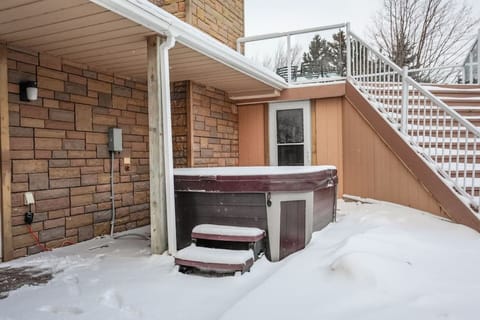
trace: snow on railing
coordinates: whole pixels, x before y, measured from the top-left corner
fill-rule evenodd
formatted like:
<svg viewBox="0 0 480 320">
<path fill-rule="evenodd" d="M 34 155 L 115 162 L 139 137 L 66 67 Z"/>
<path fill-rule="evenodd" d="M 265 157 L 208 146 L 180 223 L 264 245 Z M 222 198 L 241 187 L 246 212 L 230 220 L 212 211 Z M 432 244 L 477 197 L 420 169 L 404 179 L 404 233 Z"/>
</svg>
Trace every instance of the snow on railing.
<svg viewBox="0 0 480 320">
<path fill-rule="evenodd" d="M 237 39 L 237 51 L 280 75 L 288 83 L 294 85 L 301 85 L 315 83 L 342 81 L 346 79 L 346 32 L 349 23 L 336 24 L 292 31 L 244 37 Z"/>
<path fill-rule="evenodd" d="M 347 39 L 347 78 L 372 104 L 392 126 L 401 132 L 404 137 L 441 177 L 462 196 L 466 197 L 473 208 L 479 208 L 480 172 L 480 165 L 476 155 L 480 140 L 480 130 L 435 96 L 411 77 L 407 68 L 402 69 L 375 49 L 366 43 L 353 33 L 349 31 Z"/>
</svg>

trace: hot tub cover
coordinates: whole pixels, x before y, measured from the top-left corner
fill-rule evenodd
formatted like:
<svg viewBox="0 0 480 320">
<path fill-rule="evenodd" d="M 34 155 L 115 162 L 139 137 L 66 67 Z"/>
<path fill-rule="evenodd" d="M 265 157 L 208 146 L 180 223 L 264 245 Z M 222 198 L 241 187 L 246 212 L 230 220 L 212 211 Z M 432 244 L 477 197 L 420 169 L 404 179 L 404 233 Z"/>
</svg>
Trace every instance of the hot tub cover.
<svg viewBox="0 0 480 320">
<path fill-rule="evenodd" d="M 338 181 L 336 168 L 333 166 L 290 166 L 278 167 L 271 166 L 267 167 L 226 167 L 204 168 L 182 168 L 174 169 L 175 190 L 189 192 L 264 192 L 275 191 L 279 192 L 286 191 L 311 191 L 335 186 Z"/>
</svg>

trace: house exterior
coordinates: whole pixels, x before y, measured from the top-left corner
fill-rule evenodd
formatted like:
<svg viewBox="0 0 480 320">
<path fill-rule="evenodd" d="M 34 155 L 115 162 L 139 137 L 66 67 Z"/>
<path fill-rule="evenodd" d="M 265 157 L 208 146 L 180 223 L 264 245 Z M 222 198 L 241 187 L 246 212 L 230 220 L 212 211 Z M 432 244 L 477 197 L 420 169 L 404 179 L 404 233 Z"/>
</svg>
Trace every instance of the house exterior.
<svg viewBox="0 0 480 320">
<path fill-rule="evenodd" d="M 165 214 L 172 202 L 169 163 L 171 167 L 278 165 L 280 157 L 274 147 L 277 122 L 275 112 L 294 109 L 301 110 L 305 148 L 310 152 L 301 164 L 332 164 L 337 167 L 339 176 L 338 196 L 349 194 L 395 202 L 443 216 L 479 229 L 480 225 L 467 206 L 463 207 L 434 177 L 425 173 L 425 166 L 416 159 L 369 108 L 368 102 L 347 82 L 293 88 L 279 76 L 252 63 L 235 51 L 238 39 L 244 35 L 243 0 L 138 1 L 80 0 L 70 1 L 52 0 L 47 2 L 9 1 L 0 4 L 0 69 L 1 226 L 2 260 L 9 260 L 41 251 L 35 239 L 48 248 L 55 248 L 110 233 L 113 203 L 115 207 L 115 233 L 152 223 L 154 253 L 162 253 L 171 239 L 167 233 L 173 222 Z M 111 126 L 122 129 L 123 149 L 112 158 L 108 148 L 108 131 Z M 24 81 L 37 81 L 39 98 L 34 101 L 20 101 L 19 84 Z M 25 213 L 30 210 L 35 214 L 30 231 L 24 221 Z M 25 192 L 32 192 L 36 202 L 30 206 L 24 202 Z M 115 194 L 112 200 L 112 171 Z"/>
</svg>

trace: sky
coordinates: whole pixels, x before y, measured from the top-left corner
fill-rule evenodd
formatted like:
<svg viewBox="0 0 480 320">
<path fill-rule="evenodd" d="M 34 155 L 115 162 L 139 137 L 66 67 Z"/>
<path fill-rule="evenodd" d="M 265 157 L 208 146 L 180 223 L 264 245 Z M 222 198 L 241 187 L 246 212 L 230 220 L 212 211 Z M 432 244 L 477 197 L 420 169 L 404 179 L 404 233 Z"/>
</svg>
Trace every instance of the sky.
<svg viewBox="0 0 480 320">
<path fill-rule="evenodd" d="M 283 0 L 245 0 L 245 35 L 248 36 L 268 33 L 286 31 L 341 23 L 347 21 L 351 23 L 352 31 L 360 35 L 364 35 L 375 14 L 382 6 L 383 0 Z M 480 1 L 476 0 L 466 0 L 466 2 L 472 5 L 476 16 L 480 17 Z"/>
</svg>

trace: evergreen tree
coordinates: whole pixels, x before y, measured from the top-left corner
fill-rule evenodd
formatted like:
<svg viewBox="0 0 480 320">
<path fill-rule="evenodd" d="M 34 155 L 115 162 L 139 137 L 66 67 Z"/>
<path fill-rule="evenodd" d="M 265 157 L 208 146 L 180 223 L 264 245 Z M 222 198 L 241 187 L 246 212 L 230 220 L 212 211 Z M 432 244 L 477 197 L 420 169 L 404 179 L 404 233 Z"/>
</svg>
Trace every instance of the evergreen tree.
<svg viewBox="0 0 480 320">
<path fill-rule="evenodd" d="M 331 49 L 327 41 L 323 39 L 317 34 L 313 38 L 309 45 L 309 50 L 303 54 L 303 61 L 310 69 L 309 71 L 312 73 L 317 73 L 324 77 L 329 68 L 329 66 L 332 61 L 332 56 Z"/>
<path fill-rule="evenodd" d="M 346 38 L 345 33 L 342 29 L 340 31 L 332 35 L 333 41 L 328 43 L 331 51 L 332 63 L 337 73 L 342 76 L 346 76 Z"/>
</svg>

